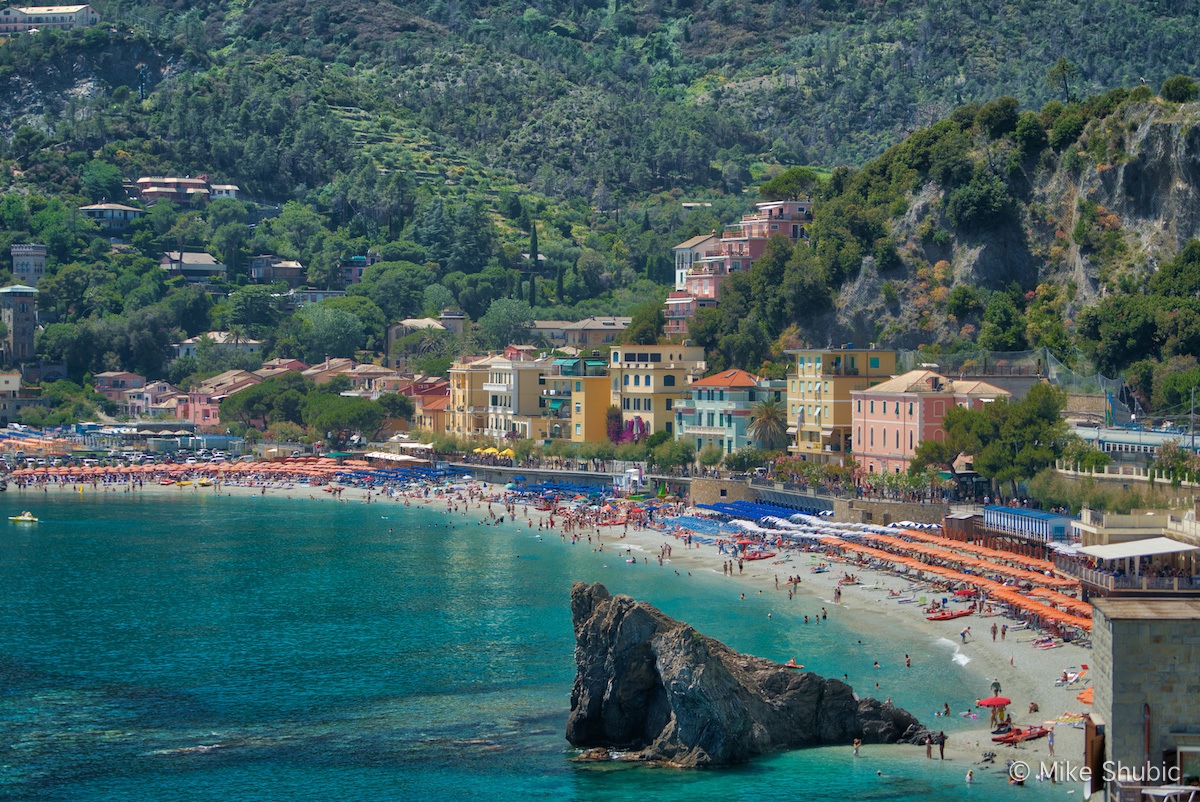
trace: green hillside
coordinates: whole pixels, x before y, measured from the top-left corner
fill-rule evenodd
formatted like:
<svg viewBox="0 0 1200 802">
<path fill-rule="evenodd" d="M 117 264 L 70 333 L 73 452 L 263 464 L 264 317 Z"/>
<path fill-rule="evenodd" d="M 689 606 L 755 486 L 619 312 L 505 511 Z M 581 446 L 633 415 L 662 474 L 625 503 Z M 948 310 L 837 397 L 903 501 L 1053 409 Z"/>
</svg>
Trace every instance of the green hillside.
<svg viewBox="0 0 1200 802">
<path fill-rule="evenodd" d="M 795 165 L 824 164 L 810 248 L 775 247 L 759 266 L 726 282 L 720 315 L 701 315 L 691 337 L 711 350 L 713 363 L 780 372 L 784 350 L 801 342 L 856 341 L 946 349 L 1050 347 L 1063 360 L 1112 372 L 1133 368 L 1146 401 L 1169 408 L 1181 390 L 1164 395 L 1169 377 L 1194 371 L 1193 297 L 1154 275 L 1192 275 L 1189 240 L 1200 235 L 1198 180 L 1187 167 L 1198 155 L 1190 78 L 1156 98 L 1168 75 L 1200 73 L 1193 47 L 1200 21 L 1186 3 L 917 4 L 744 2 L 547 3 L 534 7 L 481 2 L 344 4 L 100 2 L 103 26 L 11 38 L 0 45 L 0 270 L 7 269 L 9 242 L 46 241 L 52 270 L 40 297 L 49 322 L 38 351 L 68 364 L 74 377 L 116 366 L 166 376 L 167 342 L 212 327 L 237 327 L 264 339 L 271 354 L 305 356 L 381 349 L 384 323 L 456 305 L 481 324 L 498 298 L 506 315 L 558 318 L 630 313 L 665 296 L 673 244 L 735 220 L 756 200 L 758 183 Z M 116 250 L 72 210 L 81 203 L 126 199 L 120 182 L 140 175 L 201 173 L 239 185 L 258 206 L 221 201 L 196 210 L 156 206 Z M 249 257 L 267 252 L 302 261 L 314 286 L 335 284 L 338 261 L 374 250 L 384 259 L 349 298 L 318 305 L 319 313 L 281 314 L 245 276 Z M 229 298 L 214 300 L 163 278 L 156 262 L 164 248 L 206 249 L 230 266 Z M 409 344 L 437 366 L 456 350 L 488 347 L 507 328 L 499 313 L 461 342 Z M 223 367 L 215 363 L 172 368 L 174 381 Z M 713 205 L 685 210 L 688 199 Z"/>
</svg>

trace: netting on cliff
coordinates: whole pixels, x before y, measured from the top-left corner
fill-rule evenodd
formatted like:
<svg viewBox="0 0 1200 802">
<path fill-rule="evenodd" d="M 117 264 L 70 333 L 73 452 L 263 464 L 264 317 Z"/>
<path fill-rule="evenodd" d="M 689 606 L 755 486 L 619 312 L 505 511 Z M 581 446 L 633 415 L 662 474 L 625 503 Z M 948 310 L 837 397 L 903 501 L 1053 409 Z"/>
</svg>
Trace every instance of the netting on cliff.
<svg viewBox="0 0 1200 802">
<path fill-rule="evenodd" d="M 931 354 L 915 351 L 900 351 L 897 355 L 897 369 L 901 372 L 926 368 L 951 378 L 967 376 L 985 377 L 1020 376 L 1043 377 L 1072 395 L 1088 395 L 1111 399 L 1114 417 L 1127 419 L 1130 413 L 1123 381 L 1119 378 L 1111 378 L 1098 373 L 1083 373 L 1072 369 L 1044 348 L 1007 352 L 981 350 L 972 352 Z"/>
</svg>

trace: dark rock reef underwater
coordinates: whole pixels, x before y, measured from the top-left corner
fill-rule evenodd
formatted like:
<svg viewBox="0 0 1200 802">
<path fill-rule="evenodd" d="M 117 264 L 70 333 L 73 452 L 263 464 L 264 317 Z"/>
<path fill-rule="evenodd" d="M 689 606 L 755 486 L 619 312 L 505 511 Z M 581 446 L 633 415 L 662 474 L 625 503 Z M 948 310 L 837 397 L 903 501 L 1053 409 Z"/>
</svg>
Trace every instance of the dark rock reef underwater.
<svg viewBox="0 0 1200 802">
<path fill-rule="evenodd" d="M 612 596 L 603 585 L 575 582 L 571 594 L 577 668 L 566 732 L 567 740 L 590 758 L 606 759 L 615 751 L 627 759 L 690 767 L 729 765 L 778 750 L 821 745 L 850 745 L 856 737 L 867 743 L 915 742 L 925 731 L 908 711 L 871 699 L 856 700 L 850 685 L 761 658 L 740 654 L 646 604 L 623 595 Z"/>
</svg>

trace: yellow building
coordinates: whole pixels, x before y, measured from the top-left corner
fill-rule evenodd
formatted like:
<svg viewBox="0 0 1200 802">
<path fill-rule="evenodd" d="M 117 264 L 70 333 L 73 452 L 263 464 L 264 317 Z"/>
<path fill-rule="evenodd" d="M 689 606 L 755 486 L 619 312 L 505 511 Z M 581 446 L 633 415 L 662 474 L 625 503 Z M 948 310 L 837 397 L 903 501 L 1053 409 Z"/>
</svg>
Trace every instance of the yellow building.
<svg viewBox="0 0 1200 802">
<path fill-rule="evenodd" d="M 572 398 L 573 411 L 571 420 L 572 426 L 571 441 L 576 442 L 603 442 L 608 440 L 607 425 L 607 410 L 611 403 L 609 388 L 609 380 L 607 375 L 574 377 L 574 390 Z"/>
<path fill-rule="evenodd" d="M 852 415 L 851 392 L 868 388 L 890 378 L 896 372 L 896 352 L 888 350 L 843 348 L 789 350 L 796 360 L 795 372 L 789 375 L 787 389 L 789 432 L 795 439 L 787 451 L 813 461 L 843 464 L 852 451 Z"/>
<path fill-rule="evenodd" d="M 446 414 L 447 431 L 458 436 L 473 436 L 480 435 L 486 427 L 488 398 L 483 386 L 488 376 L 488 361 L 497 357 L 489 358 L 470 358 L 453 363 L 449 371 L 450 389 L 450 400 Z"/>
<path fill-rule="evenodd" d="M 628 430 L 639 436 L 661 431 L 674 435 L 674 407 L 677 402 L 691 397 L 688 385 L 693 380 L 703 376 L 706 366 L 704 349 L 697 346 L 673 345 L 629 345 L 613 346 L 609 360 L 610 402 L 621 409 L 623 422 Z"/>
</svg>

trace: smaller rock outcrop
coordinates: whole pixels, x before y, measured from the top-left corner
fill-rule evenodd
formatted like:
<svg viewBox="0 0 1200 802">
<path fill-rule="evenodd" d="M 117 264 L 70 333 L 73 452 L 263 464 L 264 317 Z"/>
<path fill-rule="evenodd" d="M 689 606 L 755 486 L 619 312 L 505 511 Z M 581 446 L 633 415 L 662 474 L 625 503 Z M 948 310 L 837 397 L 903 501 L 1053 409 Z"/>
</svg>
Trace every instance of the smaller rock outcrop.
<svg viewBox="0 0 1200 802">
<path fill-rule="evenodd" d="M 644 603 L 622 595 L 612 596 L 603 585 L 574 583 L 571 597 L 577 668 L 566 735 L 569 742 L 593 758 L 616 751 L 628 759 L 653 761 L 682 766 L 714 766 L 744 762 L 755 756 L 783 749 L 830 744 L 849 744 L 857 737 L 868 743 L 894 743 L 918 731 L 920 725 L 912 715 L 888 703 L 856 698 L 850 685 L 754 656 L 742 655 Z"/>
</svg>

